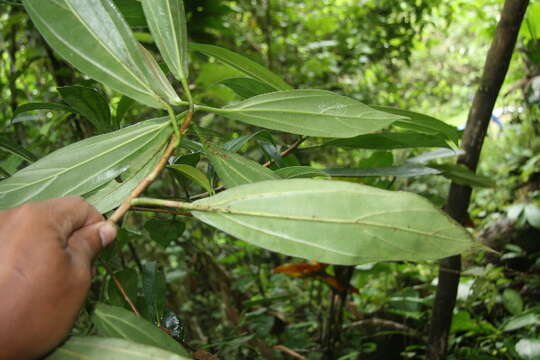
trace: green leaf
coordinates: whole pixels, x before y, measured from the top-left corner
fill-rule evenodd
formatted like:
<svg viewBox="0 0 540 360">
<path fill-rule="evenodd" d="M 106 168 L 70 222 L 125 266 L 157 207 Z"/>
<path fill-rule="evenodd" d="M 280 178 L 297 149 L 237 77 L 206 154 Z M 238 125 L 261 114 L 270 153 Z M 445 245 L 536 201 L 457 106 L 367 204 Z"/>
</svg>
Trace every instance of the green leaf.
<svg viewBox="0 0 540 360">
<path fill-rule="evenodd" d="M 257 80 L 249 78 L 236 78 L 231 78 L 220 81 L 222 82 L 220 83 L 228 87 L 232 90 L 238 95 L 243 98 L 248 98 L 267 93 L 277 90 L 267 84 Z"/>
<path fill-rule="evenodd" d="M 119 281 L 129 298 L 133 301 L 137 298 L 138 286 L 139 281 L 137 271 L 130 269 L 125 269 L 114 274 L 117 280 Z M 119 306 L 126 308 L 130 308 L 129 304 L 125 300 L 123 296 L 117 287 L 112 279 L 109 279 L 107 290 L 108 299 L 110 303 L 114 305 Z"/>
<path fill-rule="evenodd" d="M 157 243 L 163 247 L 167 247 L 171 242 L 177 240 L 183 233 L 185 229 L 185 225 L 183 222 L 176 220 L 167 220 L 156 217 L 154 217 L 145 223 L 144 227 L 148 232 L 152 240 Z"/>
<path fill-rule="evenodd" d="M 98 0 L 90 2 L 81 0 L 53 0 L 49 1 L 35 0 L 24 0 L 23 3 L 33 22 L 50 46 L 69 62 L 81 71 L 117 91 L 151 107 L 164 108 L 163 102 L 174 104 L 179 101 L 178 97 L 164 98 L 162 94 L 169 93 L 171 89 L 164 89 L 162 84 L 148 66 L 147 60 L 129 27 L 113 3 L 109 0 Z"/>
<path fill-rule="evenodd" d="M 147 318 L 159 323 L 163 316 L 166 298 L 166 283 L 165 276 L 162 269 L 161 270 L 155 262 L 151 262 L 144 264 L 142 274 L 142 287 L 144 298 L 144 309 L 142 309 Z"/>
<path fill-rule="evenodd" d="M 523 310 L 523 302 L 522 298 L 520 294 L 514 290 L 510 289 L 505 289 L 503 293 L 503 302 L 505 307 L 511 314 L 516 315 L 520 314 Z"/>
<path fill-rule="evenodd" d="M 379 130 L 390 125 L 395 121 L 403 117 L 375 110 L 356 100 L 323 90 L 291 90 L 270 93 L 257 96 L 236 104 L 230 105 L 220 109 L 205 108 L 205 110 L 220 114 L 228 118 L 265 128 L 303 135 L 314 136 L 347 138 L 370 132 Z"/>
<path fill-rule="evenodd" d="M 50 355 L 45 358 L 48 360 L 131 360 L 137 359 L 158 360 L 188 360 L 191 358 L 185 356 L 177 355 L 168 351 L 146 345 L 138 344 L 127 340 L 112 338 L 90 337 L 72 337 L 67 342 L 57 349 Z"/>
<path fill-rule="evenodd" d="M 111 122 L 111 116 L 109 106 L 107 100 L 96 90 L 93 88 L 76 85 L 72 86 L 60 87 L 57 89 L 65 102 L 70 105 L 73 109 L 84 117 L 100 132 L 110 131 L 112 129 Z"/>
<path fill-rule="evenodd" d="M 114 122 L 115 129 L 119 129 L 122 125 L 124 119 L 126 115 L 132 107 L 134 105 L 135 101 L 132 99 L 126 96 L 122 96 L 117 106 L 116 111 Z"/>
<path fill-rule="evenodd" d="M 185 208 L 191 209 L 194 216 L 204 222 L 251 244 L 284 254 L 335 264 L 351 265 L 388 260 L 432 260 L 463 252 L 471 247 L 473 243 L 471 236 L 467 231 L 424 198 L 411 193 L 389 191 L 347 182 L 305 179 L 267 181 L 235 187 L 209 198 L 186 204 Z"/>
<path fill-rule="evenodd" d="M 519 356 L 520 356 L 524 359 L 529 360 L 540 360 L 540 339 L 522 339 L 515 345 L 515 349 Z"/>
<path fill-rule="evenodd" d="M 189 357 L 189 354 L 182 346 L 163 331 L 155 326 L 150 322 L 122 308 L 110 306 L 103 304 L 98 304 L 92 317 L 92 320 L 96 327 L 99 334 L 106 337 L 119 338 L 131 341 L 135 343 L 152 346 L 166 350 L 179 355 Z"/>
<path fill-rule="evenodd" d="M 138 28 L 143 27 L 147 27 L 147 23 L 144 14 L 140 1 L 126 0 L 112 0 L 121 13 L 124 19 L 126 20 L 130 27 L 136 27 Z"/>
<path fill-rule="evenodd" d="M 138 180 L 151 170 L 146 165 L 157 162 L 172 132 L 172 128 L 167 118 L 160 118 L 145 121 L 114 132 L 89 138 L 60 149 L 19 171 L 9 178 L 0 182 L 0 209 L 15 207 L 29 201 L 39 201 L 67 195 L 82 195 L 103 213 L 117 206 L 136 185 Z"/>
<path fill-rule="evenodd" d="M 523 328 L 525 327 L 536 326 L 540 323 L 540 317 L 538 314 L 530 313 L 523 313 L 509 319 L 502 327 L 503 331 L 508 332 Z"/>
<path fill-rule="evenodd" d="M 439 170 L 441 173 L 441 175 L 453 181 L 458 184 L 463 185 L 481 187 L 494 187 L 495 185 L 494 181 L 490 178 L 480 175 L 474 173 L 464 166 L 459 164 L 447 164 L 441 165 L 429 163 L 429 167 Z"/>
<path fill-rule="evenodd" d="M 66 105 L 54 103 L 27 103 L 17 107 L 13 114 L 14 119 L 20 114 L 26 112 L 38 110 L 55 110 L 71 112 L 75 112 L 74 109 Z"/>
<path fill-rule="evenodd" d="M 12 154 L 24 160 L 29 163 L 31 163 L 37 160 L 36 156 L 29 151 L 23 148 L 22 147 L 4 139 L 0 139 L 0 151 L 4 151 Z"/>
<path fill-rule="evenodd" d="M 434 135 L 430 135 L 412 132 L 404 132 L 400 133 L 396 132 L 382 132 L 384 133 L 360 135 L 352 138 L 344 139 L 335 139 L 325 143 L 324 146 L 334 146 L 352 148 L 370 149 L 377 150 L 386 150 L 410 148 L 431 147 L 448 147 L 448 146 L 445 140 Z"/>
<path fill-rule="evenodd" d="M 411 158 L 407 159 L 407 163 L 424 164 L 432 160 L 445 158 L 452 157 L 456 157 L 464 154 L 464 150 L 444 149 L 440 149 L 432 151 L 425 152 L 418 156 Z"/>
<path fill-rule="evenodd" d="M 142 0 L 141 2 L 151 32 L 158 48 L 163 58 L 169 69 L 178 80 L 185 80 L 188 76 L 188 61 L 187 36 L 186 19 L 184 7 L 182 0 Z"/>
<path fill-rule="evenodd" d="M 214 147 L 205 149 L 205 154 L 226 187 L 231 188 L 239 185 L 261 181 L 279 179 L 279 176 L 269 169 L 252 160 L 246 158 L 234 153 L 219 149 Z"/>
<path fill-rule="evenodd" d="M 537 206 L 533 204 L 528 204 L 524 209 L 525 218 L 526 218 L 528 223 L 532 226 L 537 228 L 540 229 L 540 207 Z M 0 146 L 1 148 L 1 143 Z"/>
<path fill-rule="evenodd" d="M 405 118 L 395 123 L 396 126 L 406 129 L 411 130 L 437 134 L 442 135 L 447 139 L 457 144 L 460 138 L 460 134 L 456 127 L 446 124 L 446 123 L 431 116 L 407 110 L 405 110 L 384 106 L 371 106 L 374 108 L 381 111 L 387 112 L 405 117 Z"/>
<path fill-rule="evenodd" d="M 429 167 L 420 166 L 412 164 L 405 164 L 405 165 L 385 167 L 375 168 L 329 168 L 324 170 L 327 174 L 333 177 L 374 177 L 383 176 L 406 177 L 410 177 L 427 175 L 440 174 L 440 171 Z"/>
<path fill-rule="evenodd" d="M 204 173 L 195 167 L 185 164 L 179 164 L 173 165 L 167 167 L 182 174 L 188 177 L 205 189 L 208 193 L 213 194 L 214 192 L 209 180 Z"/>
<path fill-rule="evenodd" d="M 240 150 L 242 146 L 254 138 L 268 132 L 265 130 L 260 130 L 248 135 L 240 136 L 240 137 L 232 139 L 222 145 L 222 148 L 226 150 L 227 151 L 235 153 Z"/>
<path fill-rule="evenodd" d="M 215 58 L 226 65 L 243 73 L 254 79 L 255 79 L 270 86 L 276 90 L 288 90 L 292 88 L 278 76 L 267 69 L 263 66 L 243 56 L 229 50 L 216 46 L 203 44 L 191 43 L 189 46 L 191 50 L 201 52 L 207 56 L 211 56 Z"/>
<path fill-rule="evenodd" d="M 293 166 L 289 167 L 282 168 L 275 170 L 276 174 L 285 179 L 300 178 L 327 177 L 329 177 L 328 173 L 321 169 L 318 169 L 306 166 Z"/>
</svg>

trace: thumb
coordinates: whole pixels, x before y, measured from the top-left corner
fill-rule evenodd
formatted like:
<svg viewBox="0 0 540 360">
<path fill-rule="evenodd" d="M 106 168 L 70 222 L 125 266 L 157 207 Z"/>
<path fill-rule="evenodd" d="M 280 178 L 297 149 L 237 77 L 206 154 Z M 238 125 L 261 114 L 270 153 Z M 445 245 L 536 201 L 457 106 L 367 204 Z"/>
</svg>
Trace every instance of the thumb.
<svg viewBox="0 0 540 360">
<path fill-rule="evenodd" d="M 92 261 L 102 249 L 110 244 L 116 236 L 117 232 L 116 226 L 107 221 L 103 221 L 87 226 L 86 226 L 73 233 L 68 242 L 68 248 L 74 253 L 80 256 L 90 264 Z"/>
</svg>

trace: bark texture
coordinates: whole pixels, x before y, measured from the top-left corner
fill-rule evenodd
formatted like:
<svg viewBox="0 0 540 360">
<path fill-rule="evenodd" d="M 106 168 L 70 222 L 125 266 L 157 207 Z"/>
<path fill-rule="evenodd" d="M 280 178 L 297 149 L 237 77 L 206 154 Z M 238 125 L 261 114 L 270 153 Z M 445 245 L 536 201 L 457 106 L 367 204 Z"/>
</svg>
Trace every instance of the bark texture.
<svg viewBox="0 0 540 360">
<path fill-rule="evenodd" d="M 467 166 L 471 171 L 476 171 L 482 147 L 495 103 L 507 72 L 516 42 L 521 23 L 528 5 L 529 0 L 506 0 L 504 4 L 494 38 L 487 55 L 479 88 L 476 92 L 468 116 L 467 125 L 463 136 L 462 149 L 466 152 L 458 159 L 458 163 Z M 427 350 L 428 354 L 427 358 L 433 360 L 445 359 L 446 355 L 448 342 L 448 335 L 452 318 L 452 313 L 456 299 L 461 267 L 461 257 L 458 255 L 440 260 L 438 285 L 431 320 Z M 446 209 L 447 213 L 460 223 L 464 224 L 467 218 L 472 189 L 470 187 L 452 183 L 450 189 Z"/>
</svg>

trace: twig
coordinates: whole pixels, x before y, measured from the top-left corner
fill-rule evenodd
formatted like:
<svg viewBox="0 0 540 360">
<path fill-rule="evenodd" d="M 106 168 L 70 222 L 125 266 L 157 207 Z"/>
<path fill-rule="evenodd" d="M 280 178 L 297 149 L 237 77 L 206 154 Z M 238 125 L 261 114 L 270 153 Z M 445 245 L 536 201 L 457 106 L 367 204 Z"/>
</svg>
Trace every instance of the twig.
<svg viewBox="0 0 540 360">
<path fill-rule="evenodd" d="M 115 284 L 115 285 L 121 294 L 124 299 L 128 304 L 135 315 L 136 314 L 137 316 L 141 316 L 139 312 L 133 302 L 128 295 L 124 288 L 105 261 L 100 257 L 99 258 L 100 262 L 106 270 Z"/>
<path fill-rule="evenodd" d="M 289 146 L 289 147 L 279 154 L 282 157 L 286 156 L 296 149 L 308 138 L 306 137 L 302 137 Z M 198 194 L 191 197 L 190 200 L 196 200 L 208 197 L 211 195 L 207 192 L 199 194 Z M 271 165 L 273 161 L 274 160 L 270 160 L 261 165 L 264 167 L 267 167 Z M 224 190 L 225 186 L 222 185 L 215 189 L 216 193 Z"/>
<path fill-rule="evenodd" d="M 289 348 L 283 345 L 277 345 L 273 348 L 284 353 L 296 359 L 303 360 L 308 360 L 308 359 L 300 354 Z"/>
<path fill-rule="evenodd" d="M 129 209 L 131 205 L 131 201 L 137 197 L 156 179 L 166 166 L 168 160 L 178 145 L 180 139 L 173 135 L 168 146 L 156 167 L 139 183 L 126 199 L 116 210 L 108 220 L 116 225 Z M 191 121 L 193 113 L 190 110 L 187 114 L 181 126 L 180 133 L 184 134 L 187 130 Z"/>
<path fill-rule="evenodd" d="M 189 216 L 189 217 L 193 216 L 191 212 L 175 211 L 175 210 L 156 208 L 136 207 L 131 207 L 130 210 L 133 211 L 147 212 L 160 213 L 170 214 L 172 215 Z"/>
</svg>

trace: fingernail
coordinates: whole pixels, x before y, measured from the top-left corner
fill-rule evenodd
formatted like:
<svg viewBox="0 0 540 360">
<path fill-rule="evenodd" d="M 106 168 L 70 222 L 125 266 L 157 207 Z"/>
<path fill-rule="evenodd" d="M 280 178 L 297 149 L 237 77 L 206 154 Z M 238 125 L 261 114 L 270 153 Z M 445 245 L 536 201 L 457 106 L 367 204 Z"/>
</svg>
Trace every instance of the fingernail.
<svg viewBox="0 0 540 360">
<path fill-rule="evenodd" d="M 111 223 L 106 221 L 103 224 L 99 229 L 99 234 L 103 247 L 107 246 L 115 239 L 117 232 L 116 226 Z"/>
</svg>

